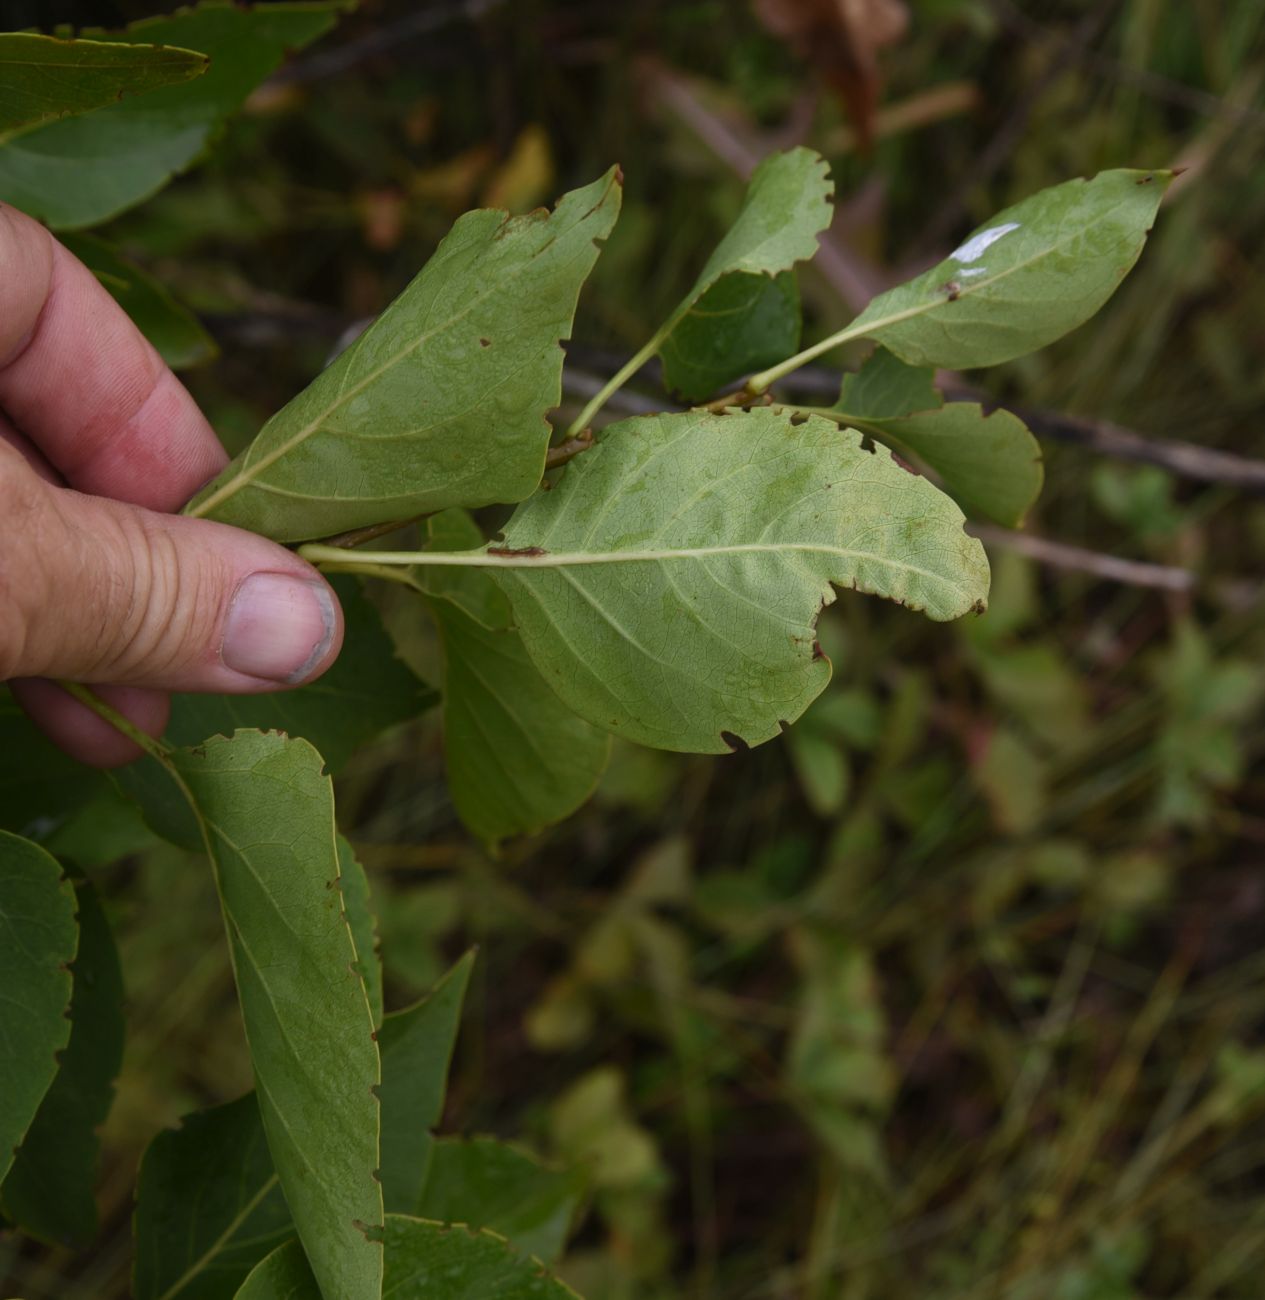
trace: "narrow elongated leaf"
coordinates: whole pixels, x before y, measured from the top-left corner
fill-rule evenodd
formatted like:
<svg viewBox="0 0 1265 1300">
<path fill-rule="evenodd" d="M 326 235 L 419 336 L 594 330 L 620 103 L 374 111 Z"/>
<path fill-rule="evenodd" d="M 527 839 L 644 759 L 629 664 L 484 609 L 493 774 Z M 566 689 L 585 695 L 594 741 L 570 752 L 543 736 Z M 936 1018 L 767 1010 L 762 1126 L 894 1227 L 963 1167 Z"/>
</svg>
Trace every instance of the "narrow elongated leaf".
<svg viewBox="0 0 1265 1300">
<path fill-rule="evenodd" d="M 351 845 L 341 834 L 337 839 L 340 882 L 344 907 L 356 952 L 356 966 L 365 986 L 375 1028 L 381 1025 L 383 1014 L 382 969 L 378 951 L 377 924 L 371 905 L 369 883 L 364 867 L 356 858 Z"/>
<path fill-rule="evenodd" d="M 343 609 L 346 632 L 343 649 L 335 663 L 318 681 L 296 690 L 245 696 L 175 695 L 166 739 L 180 746 L 196 744 L 212 735 L 231 735 L 237 728 L 281 729 L 293 738 L 305 738 L 321 753 L 329 770 L 337 774 L 359 747 L 391 727 L 417 716 L 438 702 L 438 695 L 421 681 L 400 660 L 378 614 L 355 579 L 336 575 L 331 579 Z"/>
<path fill-rule="evenodd" d="M 73 888 L 56 861 L 40 847 L 16 835 L 0 831 L 0 1011 L 0 1158 L 0 1178 L 4 1177 L 12 1163 L 15 1149 L 26 1133 L 58 1070 L 58 1055 L 69 1041 L 71 1026 L 65 1015 L 73 993 L 69 965 L 76 953 L 78 939 Z"/>
<path fill-rule="evenodd" d="M 169 85 L 69 120 L 48 122 L 11 139 L 0 152 L 0 197 L 59 229 L 77 229 L 101 223 L 153 194 L 202 154 L 216 129 L 244 102 L 251 90 L 278 66 L 287 52 L 301 48 L 333 26 L 342 0 L 302 0 L 281 4 L 247 5 L 224 0 L 207 0 L 169 16 L 143 20 L 107 37 L 112 42 L 130 45 L 172 45 L 209 57 L 206 74 L 178 85 Z"/>
<path fill-rule="evenodd" d="M 906 458 L 922 462 L 938 474 L 947 492 L 969 512 L 1011 527 L 1019 526 L 1040 492 L 1043 480 L 1042 449 L 1021 419 L 1002 409 L 986 416 L 978 403 L 943 404 L 931 367 L 911 367 L 880 346 L 857 374 L 845 376 L 839 401 L 833 409 L 841 421 L 870 434 Z"/>
<path fill-rule="evenodd" d="M 418 1213 L 421 1217 L 449 1224 L 463 1224 L 473 1229 L 489 1228 L 508 1239 L 516 1249 L 550 1263 L 561 1254 L 585 1186 L 586 1179 L 579 1170 L 551 1168 L 523 1148 L 488 1137 L 468 1139 L 442 1138 L 436 1141 Z"/>
<path fill-rule="evenodd" d="M 380 1175 L 387 1210 L 415 1210 L 427 1175 L 433 1141 L 431 1131 L 442 1115 L 448 1072 L 474 956 L 472 952 L 462 958 L 427 997 L 410 1008 L 385 1017 L 378 1037 L 382 1058 L 381 1110 L 382 1120 L 382 1155 Z"/>
<path fill-rule="evenodd" d="M 78 115 L 160 87 L 187 81 L 204 73 L 209 65 L 206 56 L 191 50 L 152 45 L 135 45 L 64 39 L 29 33 L 0 33 L 0 136 L 51 119 Z"/>
<path fill-rule="evenodd" d="M 214 358 L 219 353 L 215 342 L 189 310 L 175 301 L 161 283 L 140 267 L 124 258 L 106 241 L 85 234 L 65 234 L 61 240 L 96 276 L 155 348 L 169 367 L 179 369 L 198 365 Z"/>
<path fill-rule="evenodd" d="M 179 1129 L 162 1132 L 149 1144 L 140 1167 L 134 1223 L 135 1239 L 134 1293 L 137 1300 L 217 1300 L 233 1293 L 256 1263 L 295 1231 L 269 1152 L 254 1092 L 233 1102 L 184 1117 Z"/>
<path fill-rule="evenodd" d="M 98 1217 L 94 1192 L 99 1148 L 97 1129 L 105 1120 L 113 1098 L 113 1085 L 122 1059 L 124 1032 L 122 976 L 113 937 L 93 887 L 82 879 L 75 887 L 80 939 L 73 966 L 73 992 L 70 1007 L 71 1033 L 57 1072 L 0 1188 L 0 1203 L 6 1217 L 28 1234 L 58 1245 L 85 1245 L 97 1235 Z"/>
<path fill-rule="evenodd" d="M 340 901 L 331 783 L 317 751 L 304 741 L 247 731 L 172 754 L 173 766 L 197 814 L 220 892 L 267 1140 L 290 1210 L 323 1290 L 346 1300 L 378 1300 L 383 1258 L 375 1229 L 382 1222 L 382 1193 L 377 1181 L 379 1061 L 368 1000 L 355 965 L 356 953 Z"/>
<path fill-rule="evenodd" d="M 257 1262 L 294 1235 L 294 1225 L 268 1148 L 255 1092 L 230 1103 L 185 1117 L 179 1129 L 158 1134 L 146 1152 L 137 1182 L 135 1300 L 213 1300 L 233 1293 Z M 412 1172 L 397 1164 L 419 1187 L 426 1174 L 429 1152 L 428 1126 L 437 1122 L 442 1107 L 446 1075 L 471 962 L 464 958 L 421 1004 L 389 1019 L 385 1037 L 385 1086 L 390 1097 L 388 1119 L 401 1121 L 387 1133 L 408 1145 L 417 1166 Z M 418 1131 L 426 1135 L 420 1146 L 414 1139 Z M 342 885 L 346 900 L 348 875 L 344 873 Z"/>
<path fill-rule="evenodd" d="M 599 180 L 562 198 L 552 213 L 540 211 L 512 219 L 494 210 L 473 211 L 460 218 L 426 267 L 377 321 L 305 390 L 268 421 L 252 445 L 188 505 L 186 512 L 248 528 L 279 540 L 299 540 L 445 508 L 520 501 L 539 486 L 551 431 L 544 414 L 560 402 L 561 339 L 568 338 L 580 289 L 618 215 L 621 191 L 617 168 Z"/>
<path fill-rule="evenodd" d="M 870 453 L 828 421 L 757 409 L 725 415 L 697 412 L 630 419 L 605 432 L 599 445 L 572 462 L 555 488 L 520 506 L 486 559 L 508 597 L 527 650 L 562 699 L 595 724 L 656 747 L 708 753 L 765 741 L 798 716 L 829 680 L 830 664 L 816 647 L 814 625 L 820 607 L 834 600 L 833 584 L 885 596 L 942 621 L 984 606 L 989 582 L 981 546 L 963 532 L 961 511 L 929 482 L 905 472 L 883 453 Z"/>
<path fill-rule="evenodd" d="M 766 158 L 753 174 L 738 219 L 711 255 L 693 286 L 665 326 L 659 346 L 667 387 L 690 400 L 702 398 L 740 375 L 783 358 L 796 350 L 800 327 L 799 301 L 793 278 L 785 274 L 796 262 L 811 259 L 817 251 L 817 236 L 831 224 L 833 188 L 825 161 L 811 149 L 798 148 Z"/>
<path fill-rule="evenodd" d="M 393 1214 L 387 1216 L 385 1237 L 386 1275 L 384 1294 L 399 1300 L 577 1300 L 576 1293 L 543 1270 L 537 1259 L 515 1252 L 503 1238 L 487 1231 L 472 1232 L 464 1228 L 449 1228 L 428 1220 Z M 297 1241 L 280 1247 L 258 1265 L 236 1295 L 236 1300 L 321 1300 L 321 1295 Z"/>
<path fill-rule="evenodd" d="M 1140 254 L 1171 172 L 1115 170 L 1048 188 L 999 213 L 932 270 L 875 298 L 852 325 L 858 335 L 875 339 L 910 364 L 965 368 L 998 364 L 1049 344 L 1093 316 L 1119 285 Z"/>
<path fill-rule="evenodd" d="M 429 601 L 444 647 L 444 737 L 449 789 L 458 814 L 474 833 L 492 844 L 509 836 L 533 833 L 569 815 L 590 796 L 609 758 L 610 737 L 573 713 L 541 675 L 510 623 L 509 603 L 486 572 L 467 568 L 419 571 L 424 580 L 440 574 L 444 596 Z M 431 549 L 458 550 L 480 546 L 483 537 L 468 515 L 454 510 L 430 521 Z"/>
</svg>

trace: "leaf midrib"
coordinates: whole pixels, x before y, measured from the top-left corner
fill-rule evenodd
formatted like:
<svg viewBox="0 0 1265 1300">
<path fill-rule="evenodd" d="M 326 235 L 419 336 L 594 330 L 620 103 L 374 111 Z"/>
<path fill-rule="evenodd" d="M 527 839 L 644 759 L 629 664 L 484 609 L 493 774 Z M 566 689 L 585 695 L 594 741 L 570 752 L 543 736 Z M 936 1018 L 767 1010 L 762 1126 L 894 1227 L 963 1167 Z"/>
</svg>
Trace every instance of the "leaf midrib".
<svg viewBox="0 0 1265 1300">
<path fill-rule="evenodd" d="M 482 550 L 469 552 L 388 552 L 372 553 L 375 564 L 496 568 L 546 569 L 619 563 L 657 563 L 675 560 L 699 560 L 727 554 L 789 554 L 800 553 L 827 554 L 846 559 L 860 559 L 899 569 L 951 585 L 951 580 L 940 574 L 909 562 L 866 550 L 810 543 L 786 542 L 732 544 L 704 547 L 596 552 L 555 552 L 538 555 L 517 554 L 499 555 Z M 327 558 L 323 552 L 336 549 L 313 546 L 302 548 L 301 553 L 316 561 Z M 337 552 L 341 558 L 346 559 L 346 552 Z"/>
</svg>

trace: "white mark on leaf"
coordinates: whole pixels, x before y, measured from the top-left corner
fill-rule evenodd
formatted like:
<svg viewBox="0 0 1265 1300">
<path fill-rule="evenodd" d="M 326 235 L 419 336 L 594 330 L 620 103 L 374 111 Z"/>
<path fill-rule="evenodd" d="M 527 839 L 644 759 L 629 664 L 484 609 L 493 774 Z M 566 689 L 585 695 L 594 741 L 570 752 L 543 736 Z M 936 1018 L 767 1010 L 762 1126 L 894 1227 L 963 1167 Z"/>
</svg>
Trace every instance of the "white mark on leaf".
<svg viewBox="0 0 1265 1300">
<path fill-rule="evenodd" d="M 963 264 L 969 264 L 976 261 L 996 242 L 1007 234 L 1019 228 L 1020 223 L 1009 222 L 978 232 L 950 254 L 950 258 Z"/>
</svg>

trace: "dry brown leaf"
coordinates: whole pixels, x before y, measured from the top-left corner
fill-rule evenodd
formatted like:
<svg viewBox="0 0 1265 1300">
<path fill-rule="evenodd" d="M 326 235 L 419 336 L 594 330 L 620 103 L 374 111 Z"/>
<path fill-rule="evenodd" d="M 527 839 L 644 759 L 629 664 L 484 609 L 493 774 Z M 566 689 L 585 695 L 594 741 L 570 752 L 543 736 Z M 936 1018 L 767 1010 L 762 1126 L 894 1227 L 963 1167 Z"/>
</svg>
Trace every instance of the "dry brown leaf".
<svg viewBox="0 0 1265 1300">
<path fill-rule="evenodd" d="M 840 95 L 856 127 L 861 147 L 868 150 L 873 138 L 875 116 L 881 85 L 877 51 L 900 40 L 909 26 L 909 15 L 904 0 L 753 0 L 756 15 L 770 33 L 786 41 L 798 56 L 811 63 Z"/>
</svg>

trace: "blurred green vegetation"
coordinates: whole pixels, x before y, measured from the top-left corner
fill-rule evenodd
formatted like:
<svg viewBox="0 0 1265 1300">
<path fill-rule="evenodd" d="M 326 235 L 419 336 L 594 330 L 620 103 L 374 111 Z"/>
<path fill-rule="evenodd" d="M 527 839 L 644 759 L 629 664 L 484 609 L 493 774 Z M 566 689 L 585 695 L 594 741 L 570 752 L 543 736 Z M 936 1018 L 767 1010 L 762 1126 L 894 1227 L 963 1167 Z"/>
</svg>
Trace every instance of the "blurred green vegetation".
<svg viewBox="0 0 1265 1300">
<path fill-rule="evenodd" d="M 472 941 L 481 945 L 443 1127 L 517 1137 L 591 1170 L 592 1198 L 560 1272 L 588 1299 L 1118 1300 L 1256 1298 L 1265 1293 L 1265 618 L 1260 597 L 1265 518 L 1262 498 L 1047 441 L 1048 482 L 1032 530 L 1080 547 L 1194 570 L 1193 592 L 1146 591 L 994 551 L 994 600 L 986 617 L 947 628 L 845 593 L 822 619 L 836 682 L 787 740 L 718 761 L 621 748 L 593 803 L 565 825 L 490 860 L 460 829 L 444 789 L 438 727 L 429 717 L 360 754 L 339 780 L 340 823 L 369 869 L 379 912 L 389 1007 L 421 994 Z M 737 208 L 743 182 L 700 136 L 718 123 L 754 155 L 795 140 L 826 152 L 839 185 L 838 241 L 865 275 L 897 277 L 944 251 L 975 222 L 1037 188 L 1106 166 L 1187 166 L 1137 270 L 1095 321 L 1049 349 L 991 373 L 993 396 L 1265 459 L 1265 10 L 1254 0 L 916 0 L 909 32 L 881 56 L 886 82 L 874 152 L 859 153 L 840 102 L 739 0 L 612 4 L 559 0 L 428 7 L 449 17 L 412 36 L 428 6 L 368 1 L 253 98 L 204 165 L 102 231 L 203 318 L 222 353 L 185 378 L 234 450 L 317 370 L 346 326 L 385 307 L 463 209 L 488 203 L 526 210 L 620 162 L 627 181 L 626 211 L 583 300 L 571 355 L 579 372 L 609 372 L 668 312 Z M 212 884 L 200 860 L 154 843 L 114 803 L 58 833 L 93 872 L 120 939 L 130 1014 L 125 1066 L 106 1131 L 102 1240 L 80 1255 L 0 1243 L 0 1275 L 27 1300 L 126 1296 L 133 1171 L 148 1138 L 189 1110 L 239 1095 L 251 1082 Z M 121 1 L 111 6 L 0 4 L 6 23 L 130 20 L 157 7 Z M 834 284 L 812 271 L 802 277 L 809 332 L 839 326 L 853 314 Z M 415 609 L 375 592 L 407 656 L 425 673 L 435 649 Z M 956 87 L 918 126 L 895 109 Z"/>
</svg>

